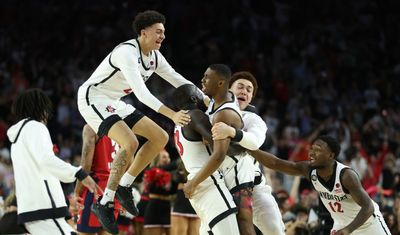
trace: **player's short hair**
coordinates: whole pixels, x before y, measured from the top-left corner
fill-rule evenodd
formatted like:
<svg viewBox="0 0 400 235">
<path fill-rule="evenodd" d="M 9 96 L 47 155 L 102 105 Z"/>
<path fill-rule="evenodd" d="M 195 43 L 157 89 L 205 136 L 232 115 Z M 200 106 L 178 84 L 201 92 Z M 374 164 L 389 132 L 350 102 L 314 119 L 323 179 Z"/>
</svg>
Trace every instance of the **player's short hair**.
<svg viewBox="0 0 400 235">
<path fill-rule="evenodd" d="M 14 102 L 12 106 L 12 112 L 16 117 L 17 121 L 27 118 L 31 118 L 37 121 L 47 121 L 52 115 L 53 110 L 52 103 L 48 96 L 40 89 L 30 89 L 25 91 L 18 96 Z"/>
<path fill-rule="evenodd" d="M 243 79 L 247 80 L 251 82 L 254 88 L 253 91 L 253 96 L 251 97 L 255 97 L 258 89 L 258 84 L 256 79 L 250 72 L 244 71 L 239 71 L 241 72 L 237 72 L 232 75 L 230 83 L 230 88 L 234 82 L 239 79 Z"/>
<path fill-rule="evenodd" d="M 177 109 L 190 110 L 198 108 L 203 110 L 204 109 L 203 96 L 200 92 L 197 87 L 192 84 L 186 84 L 178 87 L 174 92 L 174 103 Z"/>
<path fill-rule="evenodd" d="M 229 84 L 231 77 L 232 73 L 231 70 L 228 65 L 222 64 L 213 64 L 209 66 L 210 69 L 214 71 Z"/>
<path fill-rule="evenodd" d="M 317 140 L 320 140 L 326 143 L 329 148 L 334 154 L 334 158 L 336 159 L 340 152 L 341 147 L 340 146 L 339 142 L 334 138 L 331 136 L 327 135 L 324 135 L 317 137 L 315 141 L 314 142 Z"/>
<path fill-rule="evenodd" d="M 165 16 L 162 14 L 156 11 L 152 10 L 146 10 L 148 11 L 141 12 L 137 14 L 132 24 L 133 30 L 139 35 L 141 34 L 141 30 L 153 25 L 153 24 L 160 23 L 165 24 L 166 20 Z"/>
</svg>

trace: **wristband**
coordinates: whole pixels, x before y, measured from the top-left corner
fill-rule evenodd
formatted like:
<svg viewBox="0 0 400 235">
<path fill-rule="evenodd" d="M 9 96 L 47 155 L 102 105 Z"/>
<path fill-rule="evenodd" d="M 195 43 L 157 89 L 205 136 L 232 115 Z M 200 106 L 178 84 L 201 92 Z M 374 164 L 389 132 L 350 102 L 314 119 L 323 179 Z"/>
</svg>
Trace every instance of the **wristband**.
<svg viewBox="0 0 400 235">
<path fill-rule="evenodd" d="M 235 136 L 230 140 L 236 142 L 237 142 L 241 141 L 243 137 L 243 133 L 242 130 L 238 129 L 235 129 Z"/>
<path fill-rule="evenodd" d="M 81 181 L 85 179 L 88 175 L 85 171 L 81 168 L 75 175 L 76 178 Z"/>
</svg>

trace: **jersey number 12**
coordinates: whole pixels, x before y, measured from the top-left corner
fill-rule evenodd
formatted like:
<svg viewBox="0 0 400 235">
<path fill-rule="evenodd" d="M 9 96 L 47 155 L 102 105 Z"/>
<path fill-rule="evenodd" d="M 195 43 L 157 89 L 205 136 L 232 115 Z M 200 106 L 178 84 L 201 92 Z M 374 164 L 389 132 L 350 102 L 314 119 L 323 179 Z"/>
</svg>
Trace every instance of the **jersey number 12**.
<svg viewBox="0 0 400 235">
<path fill-rule="evenodd" d="M 343 213 L 344 211 L 342 209 L 341 203 L 337 202 L 331 203 L 333 202 L 329 202 L 329 205 L 332 211 L 335 212 Z"/>
</svg>

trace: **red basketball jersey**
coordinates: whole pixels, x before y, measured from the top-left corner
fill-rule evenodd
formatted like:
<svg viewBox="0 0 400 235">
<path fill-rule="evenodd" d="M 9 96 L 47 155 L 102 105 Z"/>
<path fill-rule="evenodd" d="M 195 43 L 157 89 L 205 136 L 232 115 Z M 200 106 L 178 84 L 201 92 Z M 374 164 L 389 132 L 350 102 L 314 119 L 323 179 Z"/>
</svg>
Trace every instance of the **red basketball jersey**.
<svg viewBox="0 0 400 235">
<path fill-rule="evenodd" d="M 106 176 L 108 179 L 109 173 L 110 175 L 111 164 L 115 155 L 119 148 L 118 144 L 106 136 L 103 136 L 96 144 L 91 170 L 91 172 L 98 176 Z"/>
</svg>

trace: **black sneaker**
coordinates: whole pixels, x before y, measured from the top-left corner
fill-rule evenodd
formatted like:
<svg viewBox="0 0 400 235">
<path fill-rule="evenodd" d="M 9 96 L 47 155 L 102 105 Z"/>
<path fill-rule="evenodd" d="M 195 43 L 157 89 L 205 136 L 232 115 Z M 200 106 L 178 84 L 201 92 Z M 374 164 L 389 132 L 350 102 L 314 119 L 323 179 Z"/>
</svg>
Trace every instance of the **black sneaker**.
<svg viewBox="0 0 400 235">
<path fill-rule="evenodd" d="M 132 188 L 130 187 L 125 187 L 120 185 L 119 184 L 115 195 L 119 202 L 128 212 L 134 216 L 137 216 L 139 212 L 135 205 L 132 193 Z"/>
<path fill-rule="evenodd" d="M 118 234 L 119 232 L 117 223 L 114 216 L 114 202 L 108 202 L 104 205 L 100 205 L 100 197 L 96 202 L 92 204 L 91 209 L 91 210 L 97 217 L 100 223 L 104 229 L 108 232 L 112 234 Z"/>
</svg>

